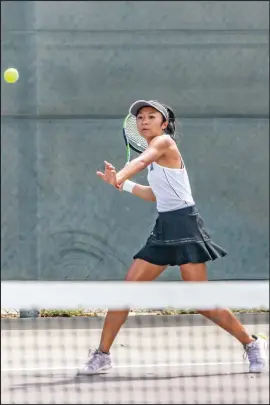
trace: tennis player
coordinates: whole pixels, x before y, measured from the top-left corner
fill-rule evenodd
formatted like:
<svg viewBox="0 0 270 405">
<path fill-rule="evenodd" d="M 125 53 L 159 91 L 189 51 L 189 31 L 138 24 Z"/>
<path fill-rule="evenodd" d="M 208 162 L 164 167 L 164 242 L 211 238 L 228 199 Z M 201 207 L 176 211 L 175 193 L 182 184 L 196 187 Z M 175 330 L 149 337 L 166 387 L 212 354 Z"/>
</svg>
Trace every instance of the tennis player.
<svg viewBox="0 0 270 405">
<path fill-rule="evenodd" d="M 139 100 L 131 105 L 129 112 L 136 117 L 138 132 L 147 142 L 148 146 L 145 151 L 118 172 L 112 164 L 105 162 L 105 168 L 104 173 L 98 171 L 97 175 L 107 183 L 117 188 L 121 191 L 125 191 L 145 200 L 156 202 L 158 215 L 154 228 L 142 249 L 136 254 L 126 276 L 125 281 L 150 281 L 155 279 L 169 266 L 179 265 L 183 281 L 207 281 L 207 267 L 206 262 L 215 260 L 225 256 L 227 252 L 221 247 L 212 241 L 193 199 L 187 170 L 175 140 L 175 114 L 170 108 L 156 101 L 149 101 Z M 259 373 L 264 370 L 266 362 L 266 351 L 267 341 L 260 336 L 248 334 L 244 327 L 229 309 L 197 310 L 200 313 L 224 329 L 234 337 L 243 345 L 249 360 L 249 372 Z M 110 349 L 116 336 L 128 315 L 128 310 L 108 311 L 105 321 L 99 348 L 91 353 L 86 362 L 77 373 L 90 375 L 99 373 L 112 367 Z M 148 178 L 149 186 L 141 185 L 128 180 L 144 169 L 148 169 Z"/>
</svg>

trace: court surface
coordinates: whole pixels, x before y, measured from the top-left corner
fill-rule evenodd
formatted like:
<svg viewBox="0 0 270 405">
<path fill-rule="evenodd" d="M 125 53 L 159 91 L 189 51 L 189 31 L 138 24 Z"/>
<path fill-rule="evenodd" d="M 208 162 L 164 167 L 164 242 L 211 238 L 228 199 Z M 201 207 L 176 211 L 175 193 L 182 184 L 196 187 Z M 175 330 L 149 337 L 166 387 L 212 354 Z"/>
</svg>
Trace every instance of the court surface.
<svg viewBox="0 0 270 405">
<path fill-rule="evenodd" d="M 101 322 L 97 321 L 94 327 L 89 327 L 89 321 L 82 319 L 74 326 L 69 319 L 61 319 L 61 328 L 54 318 L 54 326 L 48 329 L 45 323 L 49 320 L 38 319 L 39 327 L 35 329 L 28 327 L 28 320 L 13 320 L 13 330 L 7 330 L 4 321 L 2 325 L 1 370 L 2 400 L 3 404 L 14 403 L 74 403 L 184 403 L 269 403 L 269 371 L 260 375 L 248 374 L 248 362 L 243 359 L 243 350 L 237 341 L 221 329 L 210 323 L 195 322 L 192 326 L 187 322 L 175 323 L 172 316 L 169 324 L 165 325 L 161 317 L 159 323 L 155 321 L 155 326 L 151 327 L 148 321 L 140 326 L 133 323 L 121 330 L 112 349 L 114 368 L 104 374 L 93 376 L 76 376 L 77 367 L 86 360 L 88 349 L 97 347 L 101 331 Z M 252 333 L 256 332 L 269 333 L 269 325 L 258 314 L 258 319 L 254 318 L 256 325 L 248 324 L 247 328 Z"/>
</svg>

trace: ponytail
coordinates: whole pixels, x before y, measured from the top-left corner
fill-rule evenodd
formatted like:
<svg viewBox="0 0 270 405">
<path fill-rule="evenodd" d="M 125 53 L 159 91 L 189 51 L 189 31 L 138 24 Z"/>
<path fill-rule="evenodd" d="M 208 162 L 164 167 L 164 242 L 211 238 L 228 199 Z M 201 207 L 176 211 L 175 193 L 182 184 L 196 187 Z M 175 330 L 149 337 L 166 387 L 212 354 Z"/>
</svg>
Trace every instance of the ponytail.
<svg viewBox="0 0 270 405">
<path fill-rule="evenodd" d="M 166 109 L 167 109 L 169 117 L 168 118 L 168 124 L 164 132 L 169 135 L 170 135 L 172 139 L 176 140 L 175 135 L 175 129 L 176 131 L 175 123 L 175 119 L 176 121 L 175 115 L 172 109 L 169 107 L 163 104 Z M 165 117 L 164 120 L 165 122 Z"/>
</svg>

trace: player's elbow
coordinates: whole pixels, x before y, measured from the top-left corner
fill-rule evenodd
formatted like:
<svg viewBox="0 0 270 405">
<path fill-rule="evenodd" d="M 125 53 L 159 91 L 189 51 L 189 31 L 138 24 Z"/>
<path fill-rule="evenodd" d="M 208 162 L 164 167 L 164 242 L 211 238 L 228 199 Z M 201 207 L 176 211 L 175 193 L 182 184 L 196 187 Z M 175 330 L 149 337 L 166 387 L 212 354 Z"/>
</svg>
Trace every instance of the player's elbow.
<svg viewBox="0 0 270 405">
<path fill-rule="evenodd" d="M 146 167 L 147 169 L 148 163 L 146 159 L 140 157 L 138 161 L 139 170 L 141 171 L 145 169 Z"/>
<path fill-rule="evenodd" d="M 150 201 L 155 202 L 156 202 L 156 197 L 151 188 L 150 187 L 149 199 Z"/>
</svg>

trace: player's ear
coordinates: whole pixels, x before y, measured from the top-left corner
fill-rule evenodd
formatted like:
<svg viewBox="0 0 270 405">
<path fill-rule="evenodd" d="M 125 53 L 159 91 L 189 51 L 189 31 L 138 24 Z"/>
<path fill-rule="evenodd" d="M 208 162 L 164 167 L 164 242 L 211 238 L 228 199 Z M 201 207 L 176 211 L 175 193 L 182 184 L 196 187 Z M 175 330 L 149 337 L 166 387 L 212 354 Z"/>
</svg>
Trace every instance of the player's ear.
<svg viewBox="0 0 270 405">
<path fill-rule="evenodd" d="M 168 125 L 168 121 L 165 121 L 162 125 L 162 129 L 165 130 L 166 129 Z"/>
</svg>

